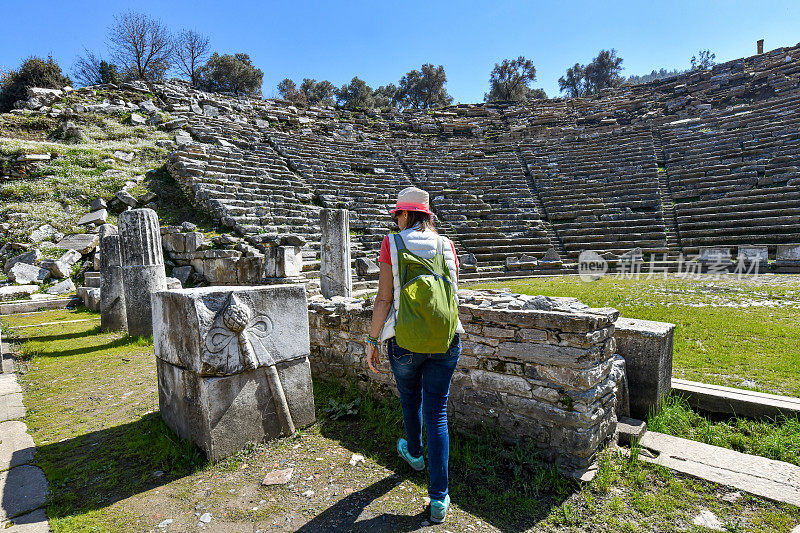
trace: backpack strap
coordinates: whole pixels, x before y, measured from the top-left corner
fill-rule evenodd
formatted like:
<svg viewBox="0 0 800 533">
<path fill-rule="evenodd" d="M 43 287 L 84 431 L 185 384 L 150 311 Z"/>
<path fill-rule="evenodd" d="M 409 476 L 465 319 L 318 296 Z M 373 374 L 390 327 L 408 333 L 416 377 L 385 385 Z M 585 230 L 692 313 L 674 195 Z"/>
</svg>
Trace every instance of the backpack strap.
<svg viewBox="0 0 800 533">
<path fill-rule="evenodd" d="M 406 249 L 406 247 L 404 241 L 401 236 L 400 233 L 395 233 L 394 236 L 395 243 L 398 250 L 401 249 Z"/>
</svg>

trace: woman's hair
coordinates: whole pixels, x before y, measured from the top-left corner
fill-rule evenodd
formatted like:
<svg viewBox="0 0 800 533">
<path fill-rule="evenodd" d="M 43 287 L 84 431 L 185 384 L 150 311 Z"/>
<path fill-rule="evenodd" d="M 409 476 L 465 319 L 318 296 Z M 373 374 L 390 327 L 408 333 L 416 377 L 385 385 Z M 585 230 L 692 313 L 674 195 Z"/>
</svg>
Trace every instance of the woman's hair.
<svg viewBox="0 0 800 533">
<path fill-rule="evenodd" d="M 408 218 L 408 223 L 407 227 L 411 228 L 421 224 L 421 229 L 424 230 L 428 229 L 434 232 L 438 233 L 436 229 L 433 224 L 431 215 L 429 214 L 417 211 L 406 211 Z"/>
</svg>

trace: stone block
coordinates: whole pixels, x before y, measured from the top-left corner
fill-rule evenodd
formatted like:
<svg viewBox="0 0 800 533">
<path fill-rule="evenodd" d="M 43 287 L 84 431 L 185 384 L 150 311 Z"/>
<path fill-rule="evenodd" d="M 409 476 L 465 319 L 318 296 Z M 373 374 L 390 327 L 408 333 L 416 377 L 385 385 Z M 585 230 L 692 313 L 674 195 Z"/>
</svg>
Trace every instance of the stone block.
<svg viewBox="0 0 800 533">
<path fill-rule="evenodd" d="M 731 248 L 722 246 L 706 246 L 704 247 L 700 247 L 698 261 L 700 264 L 707 265 L 728 266 L 731 262 Z"/>
<path fill-rule="evenodd" d="M 108 217 L 108 213 L 106 209 L 99 209 L 99 210 L 88 213 L 82 216 L 78 222 L 78 225 L 93 224 L 103 224 L 107 221 Z"/>
<path fill-rule="evenodd" d="M 159 386 L 159 404 L 164 421 L 182 437 L 192 440 L 213 460 L 223 459 L 241 449 L 250 441 L 257 442 L 293 433 L 295 429 L 313 423 L 315 419 L 309 360 L 310 349 L 308 312 L 304 288 L 298 285 L 274 285 L 258 287 L 213 287 L 164 291 L 153 294 L 154 340 Z"/>
<path fill-rule="evenodd" d="M 49 278 L 51 274 L 49 270 L 25 263 L 19 262 L 12 267 L 8 273 L 9 278 L 16 283 L 21 284 L 28 284 L 32 283 L 37 284 L 41 284 Z"/>
<path fill-rule="evenodd" d="M 373 277 L 378 275 L 380 270 L 378 265 L 373 261 L 367 258 L 357 258 L 355 261 L 356 271 L 359 277 Z"/>
<path fill-rule="evenodd" d="M 276 249 L 277 256 L 276 269 L 276 277 L 293 277 L 301 275 L 302 271 L 302 255 L 300 247 L 296 246 L 278 246 Z"/>
<path fill-rule="evenodd" d="M 42 258 L 42 253 L 37 249 L 35 249 L 13 257 L 7 260 L 4 267 L 4 273 L 9 274 L 11 270 L 16 264 L 21 263 L 32 265 L 37 264 Z"/>
<path fill-rule="evenodd" d="M 305 291 L 302 285 L 271 285 L 255 287 L 213 287 L 160 291 L 153 294 L 154 345 L 156 357 L 204 376 L 227 375 L 243 371 L 250 367 L 264 366 L 280 361 L 306 357 L 309 352 L 309 325 Z M 229 325 L 243 328 L 240 334 L 234 334 Z"/>
<path fill-rule="evenodd" d="M 765 271 L 768 267 L 768 246 L 740 245 L 737 251 L 737 262 L 742 266 L 746 268 L 753 268 L 757 267 L 759 271 Z"/>
<path fill-rule="evenodd" d="M 671 386 L 674 324 L 621 317 L 617 320 L 613 338 L 616 340 L 616 352 L 624 358 L 627 376 L 630 408 L 630 416 L 641 419 L 646 419 L 650 411 L 658 412 L 663 398 L 669 393 Z"/>
<path fill-rule="evenodd" d="M 56 246 L 61 249 L 68 250 L 74 250 L 83 255 L 87 254 L 94 250 L 99 244 L 99 236 L 95 234 L 74 234 L 72 235 L 68 235 L 59 241 Z"/>
<path fill-rule="evenodd" d="M 47 289 L 46 293 L 54 295 L 59 295 L 68 294 L 74 292 L 76 288 L 71 278 L 68 278 L 58 283 Z"/>
<path fill-rule="evenodd" d="M 269 374 L 271 367 L 262 367 L 227 376 L 217 377 L 205 377 L 157 358 L 157 368 L 159 387 L 159 407 L 163 419 L 179 436 L 191 440 L 203 450 L 211 461 L 220 460 L 244 448 L 248 442 L 259 442 L 287 435 L 282 425 L 275 405 Z M 286 402 L 295 428 L 307 427 L 315 422 L 314 405 L 308 357 L 277 364 L 277 375 L 285 393 Z"/>
<path fill-rule="evenodd" d="M 777 246 L 775 266 L 778 267 L 800 267 L 800 244 L 779 244 Z"/>
<path fill-rule="evenodd" d="M 193 272 L 193 267 L 189 265 L 177 267 L 172 270 L 172 276 L 180 281 L 182 285 L 185 285 L 189 278 Z"/>
</svg>

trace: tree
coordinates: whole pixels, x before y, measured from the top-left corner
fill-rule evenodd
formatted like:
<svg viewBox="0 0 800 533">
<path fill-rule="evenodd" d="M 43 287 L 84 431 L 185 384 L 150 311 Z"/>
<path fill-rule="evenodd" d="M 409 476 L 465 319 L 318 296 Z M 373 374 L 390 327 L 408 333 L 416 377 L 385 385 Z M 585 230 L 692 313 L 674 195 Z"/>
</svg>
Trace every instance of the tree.
<svg viewBox="0 0 800 533">
<path fill-rule="evenodd" d="M 591 63 L 585 67 L 584 71 L 589 94 L 597 94 L 603 89 L 607 88 L 618 87 L 623 81 L 620 75 L 623 59 L 617 56 L 615 48 L 610 50 L 601 50 Z"/>
<path fill-rule="evenodd" d="M 115 16 L 115 24 L 109 29 L 108 36 L 109 47 L 112 57 L 116 63 L 121 66 L 127 78 L 146 80 L 153 80 L 162 79 L 171 66 L 174 52 L 174 43 L 169 31 L 161 22 L 146 15 L 131 11 Z"/>
<path fill-rule="evenodd" d="M 357 77 L 352 78 L 351 83 L 342 85 L 335 93 L 338 104 L 347 109 L 369 109 L 373 108 L 375 104 L 373 90 L 362 80 Z"/>
<path fill-rule="evenodd" d="M 305 104 L 306 100 L 297 88 L 295 82 L 288 78 L 286 78 L 277 84 L 277 89 L 281 97 L 282 98 L 290 101 L 295 104 Z"/>
<path fill-rule="evenodd" d="M 669 70 L 662 68 L 657 71 L 653 69 L 650 74 L 642 75 L 632 75 L 627 78 L 624 83 L 627 84 L 641 84 L 674 76 L 681 74 L 684 72 L 677 69 Z"/>
<path fill-rule="evenodd" d="M 45 60 L 34 55 L 25 60 L 17 71 L 9 71 L 3 76 L 0 88 L 0 113 L 13 109 L 14 102 L 27 99 L 27 88 L 32 87 L 59 89 L 71 84 L 70 79 L 63 74 L 59 65 L 50 56 Z"/>
<path fill-rule="evenodd" d="M 584 65 L 577 63 L 572 67 L 568 68 L 565 76 L 560 77 L 558 81 L 560 92 L 566 92 L 568 97 L 581 97 L 587 95 L 587 87 L 585 81 Z"/>
<path fill-rule="evenodd" d="M 121 77 L 116 66 L 102 59 L 86 48 L 84 56 L 79 56 L 73 68 L 73 75 L 78 84 L 82 86 L 86 86 L 111 83 L 117 85 L 121 84 Z"/>
<path fill-rule="evenodd" d="M 219 55 L 216 51 L 197 73 L 198 87 L 206 91 L 219 92 L 229 92 L 237 95 L 254 96 L 260 96 L 263 77 L 263 71 L 253 66 L 248 54 L 243 53 Z"/>
<path fill-rule="evenodd" d="M 692 56 L 690 61 L 691 65 L 691 70 L 693 71 L 710 70 L 715 64 L 715 54 L 710 52 L 710 50 L 702 50 L 698 52 L 698 56 Z"/>
<path fill-rule="evenodd" d="M 533 96 L 533 91 L 529 86 L 536 78 L 536 70 L 532 61 L 520 55 L 517 59 L 505 59 L 500 63 L 496 64 L 490 75 L 490 91 L 484 97 L 484 101 L 523 101 Z M 541 93 L 534 93 L 538 96 Z"/>
<path fill-rule="evenodd" d="M 383 86 L 379 86 L 374 92 L 375 107 L 381 108 L 396 107 L 399 105 L 398 96 L 398 89 L 396 85 L 390 83 L 390 84 Z"/>
<path fill-rule="evenodd" d="M 617 87 L 622 84 L 623 79 L 620 75 L 623 59 L 617 56 L 615 48 L 610 50 L 601 50 L 595 58 L 587 65 L 576 64 L 568 69 L 565 76 L 558 79 L 560 92 L 566 92 L 568 97 L 577 97 L 597 94 L 605 88 Z"/>
<path fill-rule="evenodd" d="M 431 64 L 423 64 L 420 71 L 412 70 L 402 77 L 399 83 L 398 94 L 398 100 L 406 107 L 423 108 L 423 109 L 451 104 L 453 100 L 444 87 L 447 81 L 445 71 L 442 65 L 435 67 Z"/>
<path fill-rule="evenodd" d="M 335 93 L 335 86 L 329 81 L 325 80 L 318 82 L 313 79 L 305 78 L 302 83 L 300 88 L 300 92 L 308 104 L 313 105 L 334 105 L 335 101 L 334 97 Z"/>
<path fill-rule="evenodd" d="M 201 65 L 208 59 L 209 38 L 192 30 L 181 30 L 175 40 L 174 47 L 177 66 L 180 73 L 190 80 L 191 86 L 196 86 L 198 81 L 198 71 Z"/>
</svg>

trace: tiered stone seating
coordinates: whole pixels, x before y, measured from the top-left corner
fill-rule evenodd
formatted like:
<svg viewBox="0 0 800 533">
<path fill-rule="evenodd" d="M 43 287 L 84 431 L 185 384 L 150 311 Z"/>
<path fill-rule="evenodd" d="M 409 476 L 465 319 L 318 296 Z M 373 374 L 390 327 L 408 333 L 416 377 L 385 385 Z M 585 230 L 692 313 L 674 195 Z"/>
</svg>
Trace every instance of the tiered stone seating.
<svg viewBox="0 0 800 533">
<path fill-rule="evenodd" d="M 366 249 L 377 253 L 382 238 L 390 229 L 391 219 L 388 211 L 395 203 L 398 191 L 411 185 L 410 180 L 391 151 L 382 142 L 356 141 L 325 136 L 270 132 L 268 137 L 278 151 L 313 190 L 317 204 L 328 207 L 342 207 L 349 208 L 351 229 L 354 233 L 354 240 L 360 241 Z"/>
<path fill-rule="evenodd" d="M 450 225 L 457 235 L 465 250 L 475 254 L 478 264 L 483 266 L 504 264 L 507 257 L 525 254 L 541 257 L 552 244 L 543 227 L 514 146 L 501 144 L 410 141 L 396 141 L 395 145 L 399 156 L 411 174 L 413 183 L 431 194 L 432 206 L 438 217 Z"/>
<path fill-rule="evenodd" d="M 173 153 L 170 159 L 170 168 L 181 175 L 184 184 L 188 184 L 192 195 L 197 201 L 208 208 L 224 223 L 237 228 L 242 233 L 272 232 L 301 234 L 311 239 L 318 238 L 318 208 L 312 205 L 312 189 L 298 176 L 291 171 L 268 144 L 254 145 L 249 151 L 233 147 L 211 146 L 196 144 L 188 145 Z"/>
<path fill-rule="evenodd" d="M 675 122 L 664 125 L 661 129 L 669 187 L 676 202 L 675 207 L 683 246 L 690 249 L 706 245 L 764 244 L 775 245 L 797 239 L 800 220 L 800 128 L 800 95 L 794 95 L 745 106 L 739 106 L 701 120 Z"/>
<path fill-rule="evenodd" d="M 434 110 L 350 110 L 321 107 L 297 108 L 286 101 L 251 99 L 200 92 L 176 81 L 159 84 L 152 89 L 171 116 L 186 118 L 194 143 L 180 148 L 170 161 L 177 180 L 191 190 L 198 202 L 241 233 L 289 231 L 308 236 L 307 258 L 315 262 L 319 228 L 318 211 L 322 206 L 350 208 L 355 257 L 375 253 L 390 224 L 387 213 L 400 189 L 413 184 L 429 191 L 443 231 L 454 238 L 461 253 L 475 253 L 480 275 L 500 272 L 508 258 L 529 255 L 540 258 L 550 246 L 573 259 L 584 249 L 621 254 L 641 247 L 644 253 L 693 252 L 700 246 L 771 245 L 796 241 L 800 214 L 800 132 L 800 45 L 653 82 L 605 90 L 588 98 L 539 100 L 523 103 L 462 104 Z"/>
<path fill-rule="evenodd" d="M 611 133 L 574 135 L 554 138 L 544 137 L 520 142 L 521 152 L 534 179 L 549 219 L 568 252 L 575 256 L 583 250 L 597 250 L 621 253 L 640 246 L 645 252 L 667 253 L 666 236 L 661 212 L 656 163 L 652 140 L 649 130 L 639 129 L 619 129 Z"/>
</svg>

